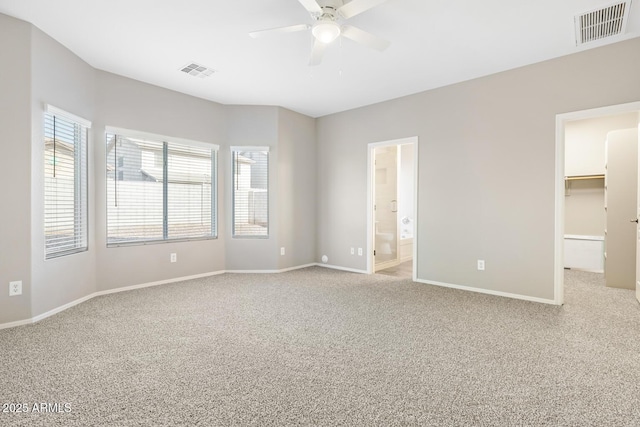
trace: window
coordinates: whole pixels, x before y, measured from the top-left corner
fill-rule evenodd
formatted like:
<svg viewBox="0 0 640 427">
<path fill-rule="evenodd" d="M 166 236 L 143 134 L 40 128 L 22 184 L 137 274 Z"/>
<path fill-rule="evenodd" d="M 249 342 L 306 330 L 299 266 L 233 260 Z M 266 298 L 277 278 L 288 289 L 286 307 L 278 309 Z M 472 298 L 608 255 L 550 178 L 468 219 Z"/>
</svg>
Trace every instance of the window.
<svg viewBox="0 0 640 427">
<path fill-rule="evenodd" d="M 87 229 L 87 134 L 91 124 L 85 120 L 51 106 L 47 105 L 44 117 L 44 213 L 45 259 L 67 255 L 88 250 Z"/>
<path fill-rule="evenodd" d="M 216 205 L 217 201 L 217 146 L 197 142 L 180 140 L 125 130 L 110 129 L 107 134 L 106 144 L 107 156 L 107 245 L 114 245 L 160 241 L 211 238 L 217 237 Z"/>
<path fill-rule="evenodd" d="M 233 237 L 268 237 L 268 175 L 269 151 L 268 147 L 231 147 L 232 154 L 233 184 Z"/>
</svg>

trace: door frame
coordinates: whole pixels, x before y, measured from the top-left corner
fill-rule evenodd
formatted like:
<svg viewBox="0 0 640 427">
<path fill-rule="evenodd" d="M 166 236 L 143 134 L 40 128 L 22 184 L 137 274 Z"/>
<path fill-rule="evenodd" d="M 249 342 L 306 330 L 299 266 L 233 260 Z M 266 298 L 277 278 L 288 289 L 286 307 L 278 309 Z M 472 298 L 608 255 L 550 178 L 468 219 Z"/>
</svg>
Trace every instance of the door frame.
<svg viewBox="0 0 640 427">
<path fill-rule="evenodd" d="M 374 205 L 375 203 L 375 167 L 374 163 L 375 157 L 374 152 L 376 148 L 388 146 L 396 146 L 408 144 L 413 144 L 414 164 L 414 204 L 413 211 L 414 225 L 413 229 L 412 280 L 417 281 L 417 268 L 418 240 L 417 236 L 418 226 L 418 168 L 419 140 L 417 136 L 371 143 L 368 144 L 367 165 L 367 218 L 366 222 L 367 226 L 367 266 L 366 270 L 368 274 L 373 274 L 375 269 L 374 251 L 375 233 Z"/>
<path fill-rule="evenodd" d="M 565 210 L 565 124 L 571 121 L 596 118 L 605 116 L 636 112 L 640 112 L 640 102 L 633 102 L 624 104 L 614 105 L 566 113 L 556 115 L 555 190 L 555 224 L 554 231 L 555 235 L 554 250 L 554 303 L 558 305 L 564 304 L 564 232 Z"/>
</svg>

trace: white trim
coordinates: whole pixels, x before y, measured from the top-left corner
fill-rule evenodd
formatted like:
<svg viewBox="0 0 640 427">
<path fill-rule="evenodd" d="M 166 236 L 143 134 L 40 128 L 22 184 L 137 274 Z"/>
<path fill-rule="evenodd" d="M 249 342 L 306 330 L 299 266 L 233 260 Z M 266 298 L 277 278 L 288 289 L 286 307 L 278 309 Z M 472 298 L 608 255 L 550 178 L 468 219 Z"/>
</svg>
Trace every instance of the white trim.
<svg viewBox="0 0 640 427">
<path fill-rule="evenodd" d="M 417 281 L 417 275 L 418 253 L 417 248 L 419 224 L 420 222 L 418 218 L 419 190 L 419 141 L 418 137 L 415 137 L 414 150 L 414 169 L 413 173 L 414 183 L 414 192 L 413 215 L 413 227 L 412 250 L 412 280 Z"/>
<path fill-rule="evenodd" d="M 448 288 L 472 292 L 490 295 L 515 299 L 539 303 L 554 305 L 558 305 L 553 299 L 546 299 L 517 294 L 510 293 L 466 286 L 446 283 L 442 282 L 419 279 L 416 282 L 435 286 Z"/>
<path fill-rule="evenodd" d="M 373 251 L 374 233 L 375 235 L 373 204 L 374 204 L 373 185 L 373 178 L 375 171 L 373 164 L 373 153 L 375 148 L 389 146 L 396 146 L 408 144 L 412 144 L 414 149 L 414 206 L 413 210 L 414 225 L 413 234 L 414 238 L 413 243 L 412 271 L 413 281 L 417 281 L 417 266 L 418 260 L 417 241 L 417 233 L 419 225 L 418 215 L 419 191 L 418 193 L 419 157 L 419 136 L 413 136 L 399 139 L 369 143 L 367 153 L 367 253 L 366 274 L 373 274 L 375 270 Z"/>
<path fill-rule="evenodd" d="M 302 265 L 275 270 L 226 270 L 225 273 L 238 274 L 271 274 L 282 273 L 310 267 L 318 265 L 315 263 L 308 264 Z"/>
<path fill-rule="evenodd" d="M 580 240 L 589 240 L 600 241 L 604 241 L 604 236 L 598 236 L 578 235 L 569 235 L 565 234 L 564 237 L 565 239 Z"/>
<path fill-rule="evenodd" d="M 235 151 L 267 151 L 267 152 L 271 149 L 267 146 L 230 146 L 230 151 L 234 152 Z"/>
<path fill-rule="evenodd" d="M 153 142 L 162 142 L 177 143 L 201 147 L 208 149 L 219 150 L 219 145 L 207 142 L 171 136 L 158 134 L 142 131 L 110 126 L 105 126 L 106 133 L 113 133 L 125 137 L 135 138 L 145 140 L 149 140 Z"/>
<path fill-rule="evenodd" d="M 565 190 L 565 178 L 564 174 L 565 166 L 565 124 L 570 121 L 595 118 L 612 115 L 636 112 L 640 112 L 640 102 L 628 103 L 566 113 L 556 114 L 555 169 L 555 223 L 554 230 L 555 234 L 554 241 L 554 304 L 561 306 L 564 302 L 564 229 L 565 202 L 564 198 Z"/>
<path fill-rule="evenodd" d="M 120 288 L 116 288 L 102 291 L 95 292 L 92 296 L 100 296 L 133 290 L 157 286 L 167 284 L 196 279 L 218 275 L 224 274 L 226 272 L 224 270 L 220 271 L 193 275 L 159 281 L 151 282 L 135 285 Z"/>
<path fill-rule="evenodd" d="M 320 263 L 314 264 L 320 267 L 348 272 L 363 274 L 368 274 L 368 270 L 363 270 L 344 267 L 339 266 Z"/>
<path fill-rule="evenodd" d="M 28 325 L 34 323 L 33 319 L 29 318 L 24 320 L 9 322 L 8 323 L 0 324 L 0 330 L 5 329 L 13 328 L 15 327 Z"/>
<path fill-rule="evenodd" d="M 381 147 L 397 145 L 403 145 L 413 143 L 418 143 L 418 136 L 410 136 L 412 137 L 398 138 L 400 139 L 382 141 L 370 143 L 367 146 L 375 148 Z"/>
<path fill-rule="evenodd" d="M 556 115 L 556 142 L 555 165 L 555 192 L 554 196 L 555 200 L 554 241 L 554 269 L 553 273 L 554 279 L 554 302 L 558 305 L 564 304 L 564 229 L 565 207 L 564 203 L 565 193 L 565 178 L 564 174 L 565 164 L 565 153 L 564 136 L 565 132 L 563 120 L 560 115 Z M 557 237 L 562 235 L 562 239 Z M 561 180 L 561 187 L 559 184 Z"/>
<path fill-rule="evenodd" d="M 77 123 L 87 128 L 91 128 L 92 124 L 90 121 L 81 117 L 56 107 L 49 104 L 45 104 L 44 108 L 45 112 L 55 116 L 59 116 L 68 119 Z"/>
<path fill-rule="evenodd" d="M 375 168 L 373 167 L 375 146 L 369 143 L 367 151 L 367 214 L 366 223 L 367 227 L 366 252 L 366 274 L 374 274 L 375 262 L 373 252 L 373 247 L 375 240 L 374 213 L 372 207 L 374 203 L 374 189 L 373 187 Z"/>
<path fill-rule="evenodd" d="M 110 294 L 123 292 L 138 289 L 183 281 L 217 275 L 225 273 L 225 270 L 221 271 L 189 276 L 185 276 L 161 281 L 152 282 L 136 285 L 95 292 L 91 294 L 68 303 L 39 315 L 24 320 L 2 324 L 0 324 L 0 330 L 2 329 L 31 324 L 38 322 L 96 297 Z"/>
<path fill-rule="evenodd" d="M 287 272 L 296 270 L 301 269 L 312 267 L 317 265 L 317 263 L 309 263 L 307 264 L 306 264 L 298 266 L 290 267 L 284 269 L 278 270 L 281 272 Z"/>
<path fill-rule="evenodd" d="M 227 273 L 245 273 L 249 274 L 266 273 L 280 273 L 320 265 L 315 263 L 312 263 L 278 270 L 261 270 L 229 271 L 225 270 L 181 277 L 159 281 L 151 282 L 124 287 L 95 292 L 91 294 L 73 301 L 34 317 L 22 320 L 0 324 L 0 330 L 32 324 L 38 322 L 96 297 L 133 290 L 180 282 L 190 280 L 219 275 Z"/>
<path fill-rule="evenodd" d="M 606 116 L 614 115 L 637 112 L 640 112 L 640 101 L 636 101 L 636 102 L 607 106 L 590 109 L 558 114 L 556 117 L 562 119 L 563 122 L 601 117 Z"/>
<path fill-rule="evenodd" d="M 33 317 L 30 323 L 35 323 L 45 319 L 66 310 L 89 300 L 96 296 L 96 292 L 87 296 L 78 299 L 66 304 L 48 311 L 42 314 Z"/>
<path fill-rule="evenodd" d="M 34 317 L 18 321 L 0 324 L 0 330 L 5 329 L 32 324 L 40 321 L 87 301 L 98 295 L 95 292 L 90 295 L 83 297 L 61 306 Z"/>
</svg>

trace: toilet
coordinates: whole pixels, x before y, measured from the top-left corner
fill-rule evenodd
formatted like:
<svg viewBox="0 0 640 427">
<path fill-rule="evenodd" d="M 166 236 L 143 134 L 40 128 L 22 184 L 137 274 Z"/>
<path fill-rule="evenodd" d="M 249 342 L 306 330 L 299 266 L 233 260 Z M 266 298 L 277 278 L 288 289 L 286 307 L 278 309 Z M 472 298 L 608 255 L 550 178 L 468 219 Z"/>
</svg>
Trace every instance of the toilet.
<svg viewBox="0 0 640 427">
<path fill-rule="evenodd" d="M 395 237 L 395 233 L 389 233 L 379 232 L 376 224 L 376 242 L 379 247 L 379 254 L 384 255 L 392 254 L 391 243 Z"/>
</svg>

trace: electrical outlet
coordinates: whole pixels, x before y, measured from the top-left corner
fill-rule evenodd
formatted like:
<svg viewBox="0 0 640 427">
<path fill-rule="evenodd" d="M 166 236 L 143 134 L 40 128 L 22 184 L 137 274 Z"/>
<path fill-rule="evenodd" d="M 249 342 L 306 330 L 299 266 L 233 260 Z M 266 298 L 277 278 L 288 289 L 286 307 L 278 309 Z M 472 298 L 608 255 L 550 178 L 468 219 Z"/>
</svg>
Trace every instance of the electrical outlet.
<svg viewBox="0 0 640 427">
<path fill-rule="evenodd" d="M 363 250 L 362 248 L 358 248 L 358 255 L 361 256 L 363 255 Z"/>
<path fill-rule="evenodd" d="M 485 261 L 483 260 L 477 260 L 477 269 L 480 271 L 484 271 L 485 269 Z"/>
<path fill-rule="evenodd" d="M 355 254 L 355 250 L 354 247 L 351 247 L 350 250 L 351 255 L 354 255 Z"/>
<path fill-rule="evenodd" d="M 285 247 L 281 247 L 280 250 L 280 254 L 281 256 L 285 255 Z"/>
<path fill-rule="evenodd" d="M 22 293 L 22 281 L 13 281 L 9 283 L 9 296 L 14 296 L 21 295 Z"/>
<path fill-rule="evenodd" d="M 171 253 L 170 258 L 171 263 L 173 263 L 177 262 L 177 253 Z"/>
</svg>

